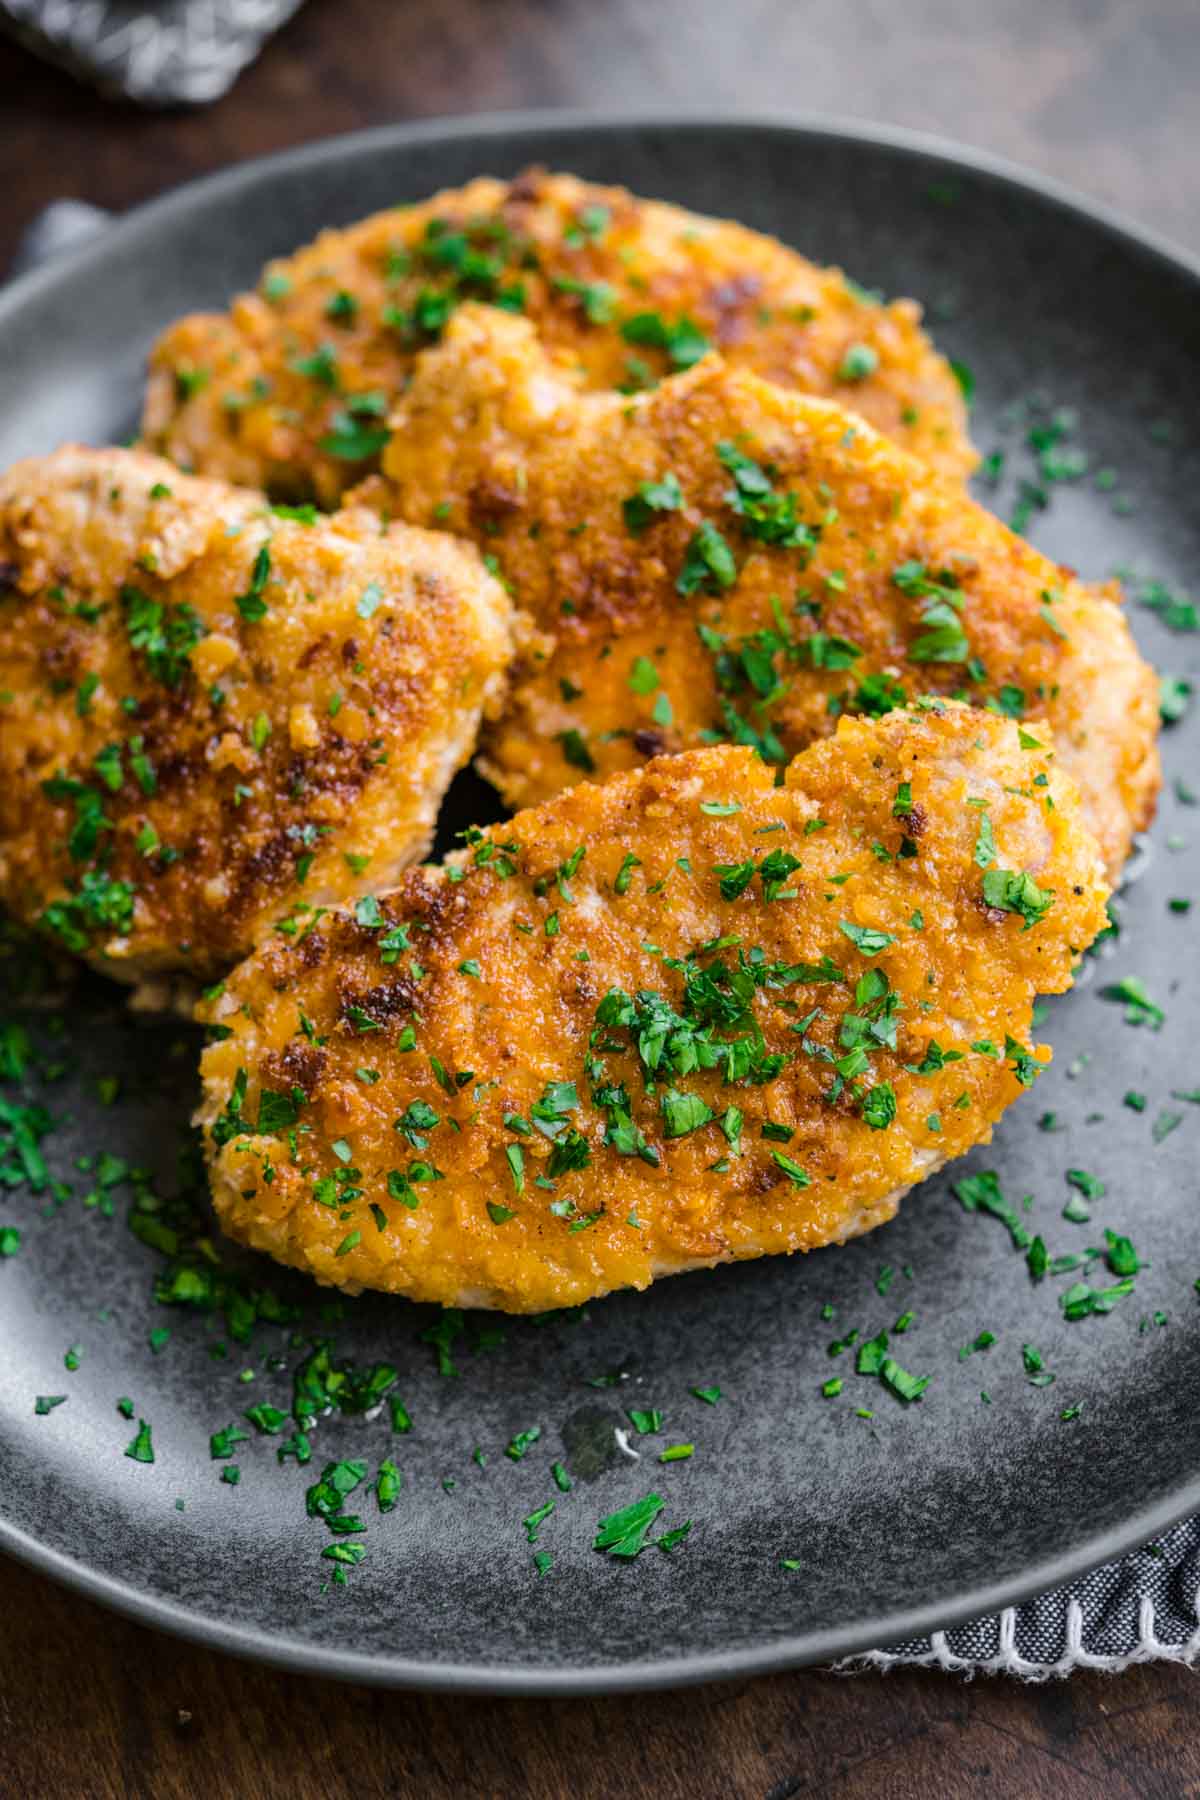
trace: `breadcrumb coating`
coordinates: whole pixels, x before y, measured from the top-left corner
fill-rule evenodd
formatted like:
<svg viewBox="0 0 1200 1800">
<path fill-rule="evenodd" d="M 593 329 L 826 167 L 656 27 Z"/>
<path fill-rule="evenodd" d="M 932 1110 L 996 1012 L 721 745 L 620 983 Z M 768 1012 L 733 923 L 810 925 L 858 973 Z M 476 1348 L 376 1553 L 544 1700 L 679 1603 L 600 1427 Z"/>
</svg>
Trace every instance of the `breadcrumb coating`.
<svg viewBox="0 0 1200 1800">
<path fill-rule="evenodd" d="M 1033 997 L 1070 987 L 1073 961 L 1106 924 L 1107 884 L 1072 781 L 1055 762 L 1049 740 L 993 715 L 937 701 L 875 721 L 849 717 L 776 776 L 751 750 L 724 746 L 688 752 L 573 790 L 481 833 L 447 867 L 412 869 L 390 895 L 317 919 L 294 941 L 271 940 L 233 974 L 205 1015 L 222 1033 L 203 1053 L 203 1124 L 216 1210 L 227 1233 L 333 1285 L 520 1312 L 570 1305 L 673 1272 L 841 1241 L 889 1218 L 910 1186 L 981 1141 L 1050 1057 L 1030 1036 Z"/>
<path fill-rule="evenodd" d="M 152 354 L 143 428 L 147 443 L 189 469 L 331 506 L 374 467 L 387 437 L 387 413 L 408 380 L 417 351 L 437 339 L 457 303 L 468 298 L 524 313 L 563 370 L 587 388 L 644 387 L 716 346 L 734 363 L 790 388 L 840 397 L 917 455 L 949 475 L 964 476 L 977 460 L 967 437 L 965 406 L 954 373 L 920 329 L 920 308 L 910 299 L 881 304 L 834 269 L 821 269 L 775 240 L 739 225 L 534 168 L 508 183 L 484 177 L 413 206 L 390 209 L 346 229 L 324 231 L 313 244 L 268 265 L 256 292 L 239 296 L 228 313 L 185 316 L 163 335 Z"/>
<path fill-rule="evenodd" d="M 274 928 L 295 931 L 314 910 L 391 883 L 429 847 L 438 804 L 454 772 L 471 755 L 482 709 L 498 699 L 510 650 L 509 601 L 470 547 L 357 510 L 307 520 L 273 514 L 261 495 L 190 477 L 146 452 L 69 447 L 16 465 L 0 478 L 0 900 L 17 916 L 112 975 L 131 981 L 176 974 L 210 981 Z"/>
<path fill-rule="evenodd" d="M 559 377 L 528 322 L 481 307 L 462 308 L 439 346 L 420 357 L 378 476 L 360 494 L 396 516 L 471 536 L 490 554 L 529 619 L 505 715 L 485 736 L 485 768 L 511 805 L 536 804 L 584 773 L 597 777 L 721 737 L 758 745 L 771 760 L 785 761 L 849 710 L 877 714 L 922 692 L 957 696 L 1019 718 L 1047 717 L 1114 877 L 1152 813 L 1159 783 L 1157 677 L 1137 653 L 1114 584 L 1091 587 L 1038 553 L 962 492 L 835 404 L 783 390 L 715 356 L 639 397 L 582 393 Z"/>
</svg>

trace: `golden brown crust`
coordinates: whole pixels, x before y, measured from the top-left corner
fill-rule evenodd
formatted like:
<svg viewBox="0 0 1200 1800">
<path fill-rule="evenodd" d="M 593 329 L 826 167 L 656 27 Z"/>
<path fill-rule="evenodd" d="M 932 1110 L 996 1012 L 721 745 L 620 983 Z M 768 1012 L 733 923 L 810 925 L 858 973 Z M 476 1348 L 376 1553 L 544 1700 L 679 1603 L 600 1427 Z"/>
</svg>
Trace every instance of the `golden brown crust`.
<svg viewBox="0 0 1200 1800">
<path fill-rule="evenodd" d="M 1106 884 L 1073 787 L 1046 747 L 1023 747 L 1013 722 L 947 704 L 851 721 L 793 761 L 780 787 L 760 758 L 731 746 L 697 751 L 570 791 L 479 836 L 451 871 L 414 869 L 375 912 L 327 915 L 299 942 L 271 941 L 233 975 L 208 1014 L 229 1033 L 203 1055 L 205 1133 L 218 1216 L 231 1234 L 330 1283 L 519 1311 L 566 1305 L 675 1270 L 838 1241 L 891 1215 L 901 1193 L 943 1161 L 982 1141 L 1049 1052 L 1032 1050 L 1032 999 L 1070 986 L 1072 959 L 1105 925 Z"/>
<path fill-rule="evenodd" d="M 424 354 L 397 414 L 383 472 L 361 495 L 412 521 L 470 534 L 493 554 L 533 626 L 515 670 L 510 709 L 486 739 L 486 768 L 512 805 L 535 804 L 586 771 L 601 776 L 727 732 L 769 734 L 784 758 L 831 728 L 840 709 L 881 710 L 907 692 L 952 694 L 1051 721 L 1062 759 L 1082 788 L 1087 814 L 1114 875 L 1152 813 L 1159 780 L 1157 682 L 1134 645 L 1113 587 L 1088 587 L 1038 553 L 963 494 L 836 405 L 779 389 L 714 357 L 639 397 L 579 393 L 547 360 L 528 322 L 467 305 L 452 320 L 442 345 Z M 752 459 L 770 494 L 739 493 L 737 451 Z M 697 535 L 716 529 L 727 567 L 696 563 Z M 643 483 L 660 484 L 648 503 L 637 500 Z"/>
<path fill-rule="evenodd" d="M 658 378 L 700 351 L 695 333 L 673 336 L 673 353 L 645 339 L 656 332 L 628 321 L 649 316 L 675 329 L 685 320 L 732 362 L 791 388 L 839 396 L 914 453 L 949 475 L 964 476 L 974 464 L 962 398 L 952 371 L 920 330 L 920 310 L 910 299 L 877 305 L 834 269 L 822 269 L 759 232 L 565 176 L 531 169 L 510 184 L 483 178 L 412 207 L 392 209 L 344 230 L 325 232 L 311 245 L 269 266 L 257 293 L 239 296 L 228 314 L 191 314 L 169 329 L 153 351 L 143 427 L 147 443 L 190 469 L 328 505 L 376 465 L 387 405 L 402 391 L 417 350 L 435 338 L 451 302 L 463 296 L 522 307 L 548 348 L 590 388 L 611 388 Z"/>
<path fill-rule="evenodd" d="M 272 515 L 260 495 L 188 477 L 146 452 L 71 448 L 14 466 L 0 482 L 0 898 L 16 914 L 125 980 L 181 970 L 203 980 L 229 966 L 291 909 L 327 905 L 392 881 L 427 849 L 441 793 L 472 749 L 482 706 L 499 692 L 510 648 L 508 600 L 472 550 L 442 535 L 399 526 L 382 531 L 376 514 L 348 511 L 309 524 Z"/>
</svg>

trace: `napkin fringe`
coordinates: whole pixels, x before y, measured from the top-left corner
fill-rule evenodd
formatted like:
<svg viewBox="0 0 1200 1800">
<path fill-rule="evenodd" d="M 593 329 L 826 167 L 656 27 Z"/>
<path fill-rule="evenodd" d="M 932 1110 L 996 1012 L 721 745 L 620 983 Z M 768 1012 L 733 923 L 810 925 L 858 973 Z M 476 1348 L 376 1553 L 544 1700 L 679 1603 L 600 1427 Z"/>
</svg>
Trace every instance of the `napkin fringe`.
<svg viewBox="0 0 1200 1800">
<path fill-rule="evenodd" d="M 930 1667 L 971 1679 L 978 1674 L 1001 1674 L 1015 1676 L 1032 1683 L 1063 1678 L 1081 1668 L 1116 1674 L 1138 1663 L 1160 1660 L 1193 1668 L 1200 1657 L 1200 1626 L 1183 1642 L 1165 1643 L 1156 1636 L 1156 1611 L 1153 1599 L 1147 1595 L 1140 1602 L 1137 1642 L 1130 1651 L 1112 1656 L 1089 1651 L 1083 1643 L 1084 1612 L 1079 1600 L 1069 1600 L 1065 1622 L 1066 1640 L 1063 1654 L 1054 1662 L 1029 1661 L 1015 1648 L 1017 1609 L 1009 1606 L 999 1616 L 999 1648 L 996 1655 L 984 1659 L 960 1657 L 951 1649 L 946 1631 L 931 1633 L 928 1652 L 917 1654 L 872 1650 L 833 1663 L 833 1672 L 851 1674 L 889 1670 L 896 1667 Z M 1194 1601 L 1194 1613 L 1200 1622 L 1200 1591 Z"/>
</svg>

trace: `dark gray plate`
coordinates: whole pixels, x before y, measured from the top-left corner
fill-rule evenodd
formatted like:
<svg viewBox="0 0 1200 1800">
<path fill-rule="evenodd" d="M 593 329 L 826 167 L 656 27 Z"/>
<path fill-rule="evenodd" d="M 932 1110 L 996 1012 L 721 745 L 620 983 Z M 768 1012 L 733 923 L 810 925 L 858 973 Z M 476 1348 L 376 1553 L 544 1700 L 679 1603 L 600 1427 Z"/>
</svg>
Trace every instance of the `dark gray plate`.
<svg viewBox="0 0 1200 1800">
<path fill-rule="evenodd" d="M 677 1279 L 552 1323 L 507 1322 L 501 1348 L 471 1348 L 487 1319 L 470 1322 L 457 1380 L 441 1377 L 419 1333 L 431 1315 L 396 1301 L 351 1302 L 336 1337 L 343 1353 L 394 1361 L 415 1431 L 393 1439 L 386 1419 L 330 1419 L 318 1428 L 315 1457 L 395 1455 L 408 1480 L 400 1507 L 369 1530 L 370 1555 L 345 1588 L 322 1592 L 324 1528 L 304 1516 L 305 1471 L 277 1467 L 270 1439 L 243 1445 L 241 1486 L 221 1485 L 207 1439 L 254 1398 L 289 1403 L 287 1331 L 271 1327 L 221 1362 L 207 1352 L 220 1327 L 152 1301 L 157 1259 L 114 1220 L 79 1205 L 89 1183 L 70 1158 L 101 1147 L 165 1170 L 195 1094 L 189 1030 L 130 1018 L 105 988 L 87 985 L 67 1013 L 67 1048 L 79 1065 L 48 1102 L 63 1123 L 47 1146 L 75 1195 L 49 1220 L 26 1190 L 0 1196 L 0 1220 L 23 1227 L 23 1252 L 0 1265 L 0 1545 L 99 1599 L 206 1642 L 315 1671 L 380 1682 L 548 1692 L 672 1683 L 831 1657 L 980 1613 L 1085 1569 L 1200 1506 L 1197 1109 L 1169 1094 L 1200 1083 L 1193 923 L 1167 906 L 1196 888 L 1195 816 L 1168 789 L 1146 872 L 1121 899 L 1122 937 L 1047 1021 L 1056 1064 L 969 1167 L 994 1168 L 1056 1254 L 1101 1242 L 1103 1226 L 1129 1233 L 1151 1265 L 1109 1316 L 1063 1322 L 1057 1281 L 1034 1286 L 1002 1223 L 963 1211 L 943 1178 L 909 1198 L 898 1221 L 847 1249 Z M 178 312 L 225 301 L 271 255 L 379 206 L 534 159 L 747 220 L 887 291 L 923 296 L 942 344 L 976 372 L 976 439 L 1011 451 L 997 506 L 1010 509 L 1028 424 L 1073 408 L 1090 473 L 1057 485 L 1032 527 L 1040 544 L 1097 577 L 1122 564 L 1174 585 L 1192 580 L 1199 556 L 1200 274 L 1194 266 L 1049 186 L 938 144 L 831 125 L 506 119 L 377 131 L 236 169 L 160 200 L 0 296 L 0 459 L 127 431 L 135 417 L 142 360 L 156 332 Z M 934 1379 L 921 1404 L 905 1409 L 825 1347 L 855 1325 L 870 1335 L 911 1309 L 903 1360 Z M 696 1522 L 685 1547 L 618 1565 L 591 1551 L 597 1519 L 654 1488 L 669 1499 L 663 1523 Z M 1196 672 L 1196 644 L 1135 605 L 1134 624 L 1150 656 L 1179 675 Z M 1162 1031 L 1129 1027 L 1099 988 L 1135 973 L 1168 1011 Z M 520 1520 L 554 1494 L 548 1465 L 561 1456 L 576 1479 L 540 1532 L 554 1568 L 539 1580 Z M 667 1429 L 630 1461 L 613 1438 L 627 1405 L 662 1408 Z M 1068 1167 L 1100 1174 L 1108 1185 L 1087 1226 L 1062 1219 Z M 153 1427 L 158 1461 L 145 1467 L 121 1455 L 132 1433 L 114 1407 L 126 1393 Z M 1196 732 L 1187 721 L 1167 735 L 1168 772 L 1196 770 Z M 1022 1371 L 1022 1343 L 1039 1347 L 1057 1382 L 1035 1389 Z M 479 783 L 455 793 L 453 825 L 491 804 Z M 502 1455 L 511 1435 L 538 1423 L 543 1437 L 518 1464 Z M 119 1072 L 128 1098 L 110 1109 L 96 1102 L 96 1077 Z M 655 1446 L 694 1440 L 694 1460 L 659 1468 Z M 1152 1128 L 1163 1109 L 1187 1115 L 1160 1143 Z M 957 1352 L 986 1329 L 997 1344 L 960 1362 Z M 67 1392 L 68 1403 L 39 1418 L 33 1396 Z M 822 1400 L 819 1385 L 835 1371 L 847 1379 L 840 1398 Z M 688 1393 L 711 1382 L 727 1396 L 711 1408 Z M 156 1357 L 146 1336 L 165 1323 L 174 1334 Z M 1143 1114 L 1121 1105 L 1130 1087 L 1150 1095 Z M 63 1351 L 82 1344 L 81 1369 L 64 1373 Z M 621 1368 L 619 1387 L 586 1385 Z M 1038 1130 L 1049 1109 L 1066 1129 Z"/>
</svg>

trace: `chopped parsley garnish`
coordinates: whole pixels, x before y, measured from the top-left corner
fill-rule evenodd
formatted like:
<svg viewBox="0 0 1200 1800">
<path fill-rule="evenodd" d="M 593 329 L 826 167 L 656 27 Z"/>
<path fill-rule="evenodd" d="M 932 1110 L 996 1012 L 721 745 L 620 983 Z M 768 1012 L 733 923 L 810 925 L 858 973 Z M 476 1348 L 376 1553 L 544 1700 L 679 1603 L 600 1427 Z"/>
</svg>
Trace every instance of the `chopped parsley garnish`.
<svg viewBox="0 0 1200 1800">
<path fill-rule="evenodd" d="M 897 1111 L 897 1105 L 895 1093 L 891 1083 L 884 1082 L 869 1089 L 865 1094 L 862 1107 L 862 1115 L 865 1123 L 874 1130 L 886 1129 L 894 1121 Z"/>
<path fill-rule="evenodd" d="M 1015 1246 L 1019 1249 L 1029 1249 L 1031 1242 L 1040 1243 L 1040 1239 L 1034 1240 L 1014 1207 L 1005 1197 L 994 1172 L 987 1171 L 964 1177 L 953 1184 L 953 1191 L 965 1210 L 986 1212 L 999 1219 L 1008 1227 Z M 1031 1251 L 1030 1266 L 1033 1271 L 1035 1259 Z"/>
<path fill-rule="evenodd" d="M 589 774 L 595 773 L 597 765 L 582 733 L 576 728 L 570 728 L 556 734 L 556 740 L 561 746 L 564 758 L 571 766 L 579 768 Z"/>
<path fill-rule="evenodd" d="M 661 1107 L 664 1124 L 664 1135 L 668 1138 L 677 1138 L 688 1134 L 709 1122 L 715 1116 L 712 1110 L 698 1095 L 669 1088 L 661 1097 Z"/>
<path fill-rule="evenodd" d="M 797 1188 L 805 1188 L 811 1185 L 811 1176 L 797 1163 L 783 1152 L 775 1149 L 771 1154 L 774 1162 Z"/>
<path fill-rule="evenodd" d="M 41 782 L 42 792 L 51 800 L 73 801 L 75 811 L 75 820 L 67 841 L 68 851 L 73 861 L 82 862 L 90 860 L 95 854 L 101 834 L 112 831 L 112 821 L 105 815 L 103 798 L 85 784 L 60 774 Z M 97 772 L 106 780 L 106 770 L 111 770 L 111 764 L 105 762 L 106 751 L 97 760 Z M 111 746 L 117 755 L 117 787 L 121 785 L 119 746 Z"/>
<path fill-rule="evenodd" d="M 338 374 L 336 353 L 330 344 L 321 344 L 311 355 L 294 357 L 290 365 L 293 371 L 321 386 L 334 390 L 338 387 Z"/>
<path fill-rule="evenodd" d="M 659 349 L 666 353 L 674 369 L 682 370 L 693 366 L 712 347 L 699 326 L 685 317 L 673 323 L 668 322 L 657 312 L 645 311 L 626 319 L 621 326 L 621 335 L 627 343 L 637 346 Z"/>
<path fill-rule="evenodd" d="M 319 449 L 337 460 L 353 462 L 367 460 L 379 454 L 389 442 L 391 435 L 390 428 L 369 422 L 376 409 L 363 407 L 361 403 L 368 396 L 351 396 L 345 406 L 334 412 L 331 422 L 331 430 L 319 440 Z M 368 421 L 364 422 L 359 413 L 368 412 Z"/>
<path fill-rule="evenodd" d="M 377 1505 L 381 1514 L 385 1514 L 393 1510 L 398 1501 L 403 1482 L 403 1476 L 391 1459 L 386 1459 L 379 1464 L 374 1486 Z"/>
<path fill-rule="evenodd" d="M 559 1081 L 546 1084 L 540 1099 L 532 1104 L 530 1111 L 535 1128 L 553 1142 L 562 1137 L 568 1126 L 571 1113 L 579 1108 L 579 1098 L 574 1082 Z"/>
<path fill-rule="evenodd" d="M 921 622 L 926 630 L 909 645 L 908 654 L 912 661 L 966 663 L 970 657 L 970 647 L 960 616 L 964 603 L 960 581 L 950 570 L 943 570 L 935 577 L 929 575 L 921 562 L 909 561 L 894 568 L 890 579 L 908 597 L 922 600 Z"/>
<path fill-rule="evenodd" d="M 361 1521 L 345 1514 L 343 1510 L 345 1501 L 366 1480 L 367 1464 L 358 1460 L 344 1459 L 326 1464 L 319 1480 L 307 1489 L 306 1508 L 310 1517 L 320 1518 L 333 1533 L 343 1535 L 359 1532 L 363 1529 Z"/>
<path fill-rule="evenodd" d="M 681 595 L 690 596 L 698 591 L 718 593 L 731 587 L 737 579 L 737 568 L 730 545 L 712 521 L 704 520 L 693 534 L 686 548 L 684 562 L 676 581 L 676 589 Z"/>
<path fill-rule="evenodd" d="M 837 370 L 838 379 L 844 382 L 851 383 L 863 381 L 875 373 L 879 364 L 879 353 L 871 346 L 861 342 L 855 342 L 848 347 Z"/>
<path fill-rule="evenodd" d="M 105 929 L 119 935 L 132 927 L 134 890 L 128 883 L 113 879 L 102 871 L 91 870 L 84 873 L 75 892 L 49 904 L 39 918 L 39 925 L 59 939 L 68 950 L 81 954 L 89 948 L 94 933 Z"/>
<path fill-rule="evenodd" d="M 526 1453 L 541 1437 L 541 1427 L 536 1425 L 524 1431 L 516 1433 L 505 1448 L 505 1455 L 514 1462 L 520 1461 Z"/>
<path fill-rule="evenodd" d="M 234 1423 L 226 1428 L 213 1433 L 210 1437 L 210 1459 L 215 1460 L 229 1459 L 233 1454 L 237 1444 L 248 1440 L 249 1435 Z"/>
<path fill-rule="evenodd" d="M 661 1069 L 683 1076 L 697 1069 L 723 1067 L 726 1080 L 758 1083 L 773 1079 L 792 1058 L 767 1051 L 753 1008 L 753 996 L 759 986 L 781 986 L 807 977 L 789 965 L 750 958 L 740 951 L 736 965 L 714 959 L 703 966 L 691 960 L 679 966 L 685 981 L 681 1013 L 655 990 L 641 990 L 634 998 L 615 988 L 604 997 L 595 1015 L 600 1039 L 604 1028 L 628 1030 L 648 1079 Z M 717 1030 L 746 1027 L 738 1036 L 718 1039 Z M 620 1047 L 606 1041 L 605 1048 Z"/>
<path fill-rule="evenodd" d="M 674 473 L 667 472 L 659 481 L 641 481 L 636 491 L 622 502 L 622 512 L 626 529 L 634 536 L 641 535 L 655 520 L 658 514 L 679 510 L 683 504 L 683 492 Z"/>
<path fill-rule="evenodd" d="M 838 927 L 864 956 L 874 956 L 897 941 L 892 934 L 873 928 L 861 926 L 846 920 L 841 920 Z"/>
<path fill-rule="evenodd" d="M 1020 915 L 1025 922 L 1023 929 L 1028 930 L 1045 917 L 1053 904 L 1053 891 L 1040 888 L 1032 876 L 1026 871 L 1015 872 L 997 868 L 987 868 L 983 874 L 982 887 L 985 904 L 991 908 Z"/>
<path fill-rule="evenodd" d="M 1144 1025 L 1155 1031 L 1161 1028 L 1166 1016 L 1162 1008 L 1151 1000 L 1142 981 L 1137 976 L 1128 976 L 1099 990 L 1100 997 L 1105 1000 L 1125 1003 L 1124 1023 L 1137 1026 Z"/>
<path fill-rule="evenodd" d="M 245 1411 L 244 1417 L 263 1435 L 277 1435 L 288 1421 L 289 1414 L 266 1402 L 260 1402 Z"/>
<path fill-rule="evenodd" d="M 861 1344 L 857 1350 L 855 1364 L 856 1373 L 863 1375 L 876 1375 L 880 1373 L 888 1352 L 889 1337 L 886 1329 L 880 1331 L 875 1338 Z"/>
<path fill-rule="evenodd" d="M 650 1493 L 643 1498 L 601 1520 L 593 1544 L 595 1549 L 616 1558 L 625 1559 L 636 1557 L 647 1545 L 647 1534 L 666 1505 L 665 1499 L 656 1493 Z"/>
<path fill-rule="evenodd" d="M 153 1464 L 155 1460 L 151 1426 L 144 1420 L 140 1420 L 137 1434 L 124 1452 L 126 1458 L 145 1464 Z"/>
<path fill-rule="evenodd" d="M 334 322 L 345 325 L 353 324 L 359 313 L 360 303 L 357 297 L 351 292 L 345 289 L 338 289 L 328 299 L 324 308 L 325 316 Z"/>
<path fill-rule="evenodd" d="M 589 283 L 564 275 L 554 275 L 553 287 L 578 299 L 585 317 L 589 323 L 600 325 L 611 323 L 614 316 L 617 297 L 615 291 L 609 284 L 602 282 Z"/>
<path fill-rule="evenodd" d="M 962 361 L 951 359 L 950 364 L 951 371 L 960 389 L 965 403 L 970 406 L 974 396 L 976 383 L 974 374 L 971 368 Z"/>
<path fill-rule="evenodd" d="M 1061 1294 L 1060 1303 L 1066 1320 L 1078 1320 L 1093 1314 L 1103 1314 L 1112 1310 L 1115 1305 L 1133 1291 L 1134 1282 L 1131 1276 L 1106 1289 L 1096 1289 L 1081 1281 L 1074 1284 Z"/>
<path fill-rule="evenodd" d="M 880 1376 L 883 1383 L 895 1397 L 907 1404 L 919 1399 L 929 1384 L 930 1376 L 915 1377 L 903 1369 L 890 1355 L 883 1360 L 880 1371 Z"/>
<path fill-rule="evenodd" d="M 1130 1277 L 1137 1274 L 1144 1265 L 1130 1239 L 1126 1236 L 1114 1232 L 1106 1227 L 1104 1234 L 1106 1247 L 1106 1258 L 1111 1272 L 1120 1277 Z"/>
<path fill-rule="evenodd" d="M 1159 685 L 1159 710 L 1163 722 L 1168 725 L 1176 724 L 1184 717 L 1191 703 L 1194 691 L 1192 681 L 1170 675 L 1161 675 Z"/>
<path fill-rule="evenodd" d="M 661 679 L 655 664 L 644 656 L 638 656 L 632 665 L 628 679 L 628 685 L 631 691 L 643 696 L 651 694 L 660 686 Z"/>
<path fill-rule="evenodd" d="M 797 547 L 810 550 L 815 546 L 818 533 L 798 519 L 796 496 L 791 493 L 776 493 L 770 477 L 760 464 L 744 454 L 730 441 L 718 443 L 717 454 L 722 464 L 734 478 L 734 487 L 725 494 L 726 501 L 741 520 L 743 535 L 750 539 L 782 548 Z"/>
<path fill-rule="evenodd" d="M 269 546 L 265 543 L 257 553 L 252 567 L 250 583 L 247 591 L 235 598 L 235 605 L 242 618 L 248 622 L 258 622 L 265 618 L 269 610 L 263 594 L 271 573 L 271 560 Z"/>
<path fill-rule="evenodd" d="M 191 650 L 207 632 L 201 617 L 186 602 L 167 605 L 155 601 L 137 587 L 125 586 L 120 590 L 126 629 L 132 648 L 141 652 L 150 672 L 168 687 L 177 687 L 188 669 Z"/>
<path fill-rule="evenodd" d="M 525 1183 L 525 1175 L 524 1154 L 520 1144 L 507 1144 L 505 1152 L 511 1175 L 515 1192 L 519 1195 L 524 1191 Z"/>
<path fill-rule="evenodd" d="M 572 1126 L 555 1143 L 546 1164 L 547 1175 L 552 1181 L 569 1172 L 585 1169 L 590 1165 L 591 1154 L 588 1140 Z"/>
</svg>

